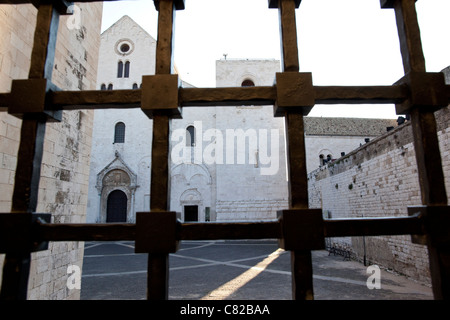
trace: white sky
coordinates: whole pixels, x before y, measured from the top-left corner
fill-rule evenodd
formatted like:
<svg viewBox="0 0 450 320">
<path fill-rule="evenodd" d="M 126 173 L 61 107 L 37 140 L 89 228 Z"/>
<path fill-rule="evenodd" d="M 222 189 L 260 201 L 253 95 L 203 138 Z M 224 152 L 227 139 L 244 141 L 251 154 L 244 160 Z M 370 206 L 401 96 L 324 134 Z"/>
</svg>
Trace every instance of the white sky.
<svg viewBox="0 0 450 320">
<path fill-rule="evenodd" d="M 300 72 L 312 72 L 314 85 L 391 85 L 403 76 L 403 70 L 394 13 L 393 9 L 380 9 L 380 0 L 303 0 L 296 12 L 300 67 Z M 280 59 L 280 51 L 278 9 L 268 9 L 268 0 L 185 0 L 186 9 L 176 12 L 175 35 L 175 63 L 182 79 L 198 87 L 215 87 L 215 61 L 224 58 L 222 54 L 227 54 L 227 59 L 254 58 Z M 416 4 L 427 71 L 438 72 L 450 65 L 450 0 L 418 0 Z M 104 2 L 104 11 L 102 24 L 102 31 L 108 28 L 125 14 L 130 16 L 155 38 L 157 34 L 157 13 L 151 0 L 131 0 L 127 1 Z M 382 118 L 398 118 L 392 105 L 325 106 L 315 105 L 309 116 L 336 116 Z"/>
</svg>

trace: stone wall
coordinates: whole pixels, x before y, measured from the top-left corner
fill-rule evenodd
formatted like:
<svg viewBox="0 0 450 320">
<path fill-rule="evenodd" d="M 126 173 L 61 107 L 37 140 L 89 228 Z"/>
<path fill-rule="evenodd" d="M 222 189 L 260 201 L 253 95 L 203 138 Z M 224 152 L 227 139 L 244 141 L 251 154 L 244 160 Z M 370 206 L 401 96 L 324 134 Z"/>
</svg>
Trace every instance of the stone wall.
<svg viewBox="0 0 450 320">
<path fill-rule="evenodd" d="M 340 158 L 342 153 L 347 153 L 366 143 L 366 139 L 371 140 L 387 132 L 387 128 L 393 128 L 397 126 L 397 120 L 393 119 L 378 119 L 356 118 L 337 118 L 315 117 L 304 117 L 307 173 L 313 171 L 322 165 L 321 156 L 326 159 L 328 155 L 333 159 Z"/>
<path fill-rule="evenodd" d="M 59 123 L 49 123 L 46 128 L 43 159 L 38 199 L 38 212 L 52 213 L 52 223 L 76 223 L 85 222 L 93 119 L 93 111 L 77 111 L 63 112 L 63 120 Z M 91 90 L 96 88 L 96 83 L 102 2 L 91 4 L 77 4 L 80 14 L 79 25 L 72 23 L 73 16 L 61 16 L 60 21 L 52 82 L 62 89 L 77 90 Z M 0 92 L 10 92 L 11 79 L 26 79 L 28 74 L 37 10 L 33 5 L 0 5 Z M 80 290 L 69 290 L 66 285 L 68 276 L 67 267 L 72 264 L 82 267 L 84 242 L 50 242 L 48 250 L 32 254 L 32 259 L 28 290 L 28 299 L 79 299 Z M 21 120 L 1 111 L 0 116 L 0 212 L 10 212 L 11 202 L 20 136 Z M 0 256 L 0 264 L 3 265 L 4 256 Z"/>
<path fill-rule="evenodd" d="M 407 215 L 407 206 L 421 204 L 411 124 L 408 122 L 373 140 L 334 162 L 312 172 L 308 175 L 309 183 L 309 204 L 311 208 L 323 208 L 324 214 L 332 218 L 356 217 L 403 216 Z M 351 251 L 357 259 L 379 264 L 418 280 L 426 283 L 430 282 L 427 251 L 425 246 L 411 244 L 410 236 L 360 237 L 336 238 L 328 239 L 330 245 Z M 448 107 L 436 112 L 439 140 L 447 193 L 450 189 L 450 147 L 449 143 L 450 127 L 450 111 Z"/>
<path fill-rule="evenodd" d="M 273 106 L 237 106 L 235 107 L 216 107 L 216 127 L 224 132 L 224 145 L 234 145 L 233 139 L 226 135 L 226 130 L 241 130 L 249 135 L 253 134 L 253 139 L 246 138 L 245 147 L 248 156 L 243 163 L 238 163 L 237 156 L 239 149 L 237 139 L 235 148 L 224 148 L 224 159 L 232 152 L 234 164 L 227 161 L 216 166 L 217 184 L 217 221 L 275 219 L 277 210 L 288 208 L 288 185 L 286 177 L 285 139 L 284 132 L 284 118 L 273 118 Z M 250 80 L 257 86 L 268 86 L 273 85 L 275 73 L 280 71 L 280 62 L 276 60 L 269 60 L 224 59 L 216 61 L 216 87 L 240 87 L 245 80 Z M 271 160 L 264 164 L 263 156 L 268 156 Z M 267 129 L 265 133 L 260 129 Z M 254 155 L 253 161 L 249 159 Z"/>
</svg>

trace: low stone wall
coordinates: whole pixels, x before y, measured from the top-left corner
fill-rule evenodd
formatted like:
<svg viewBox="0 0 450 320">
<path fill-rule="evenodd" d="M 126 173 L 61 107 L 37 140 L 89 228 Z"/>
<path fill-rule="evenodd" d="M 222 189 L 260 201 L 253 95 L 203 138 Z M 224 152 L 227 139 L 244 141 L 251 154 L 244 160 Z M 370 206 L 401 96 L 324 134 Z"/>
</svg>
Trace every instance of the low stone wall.
<svg viewBox="0 0 450 320">
<path fill-rule="evenodd" d="M 261 200 L 251 200 L 229 201 L 217 201 L 217 220 L 219 221 L 262 220 L 271 220 L 277 218 L 277 211 L 287 209 L 289 204 L 287 199 L 267 199 Z"/>
</svg>

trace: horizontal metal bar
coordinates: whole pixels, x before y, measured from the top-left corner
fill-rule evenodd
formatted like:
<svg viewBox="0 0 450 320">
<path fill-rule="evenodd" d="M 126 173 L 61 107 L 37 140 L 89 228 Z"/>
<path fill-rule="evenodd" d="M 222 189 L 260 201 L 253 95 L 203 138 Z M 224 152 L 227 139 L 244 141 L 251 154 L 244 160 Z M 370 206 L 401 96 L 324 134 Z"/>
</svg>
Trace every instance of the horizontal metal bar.
<svg viewBox="0 0 450 320">
<path fill-rule="evenodd" d="M 363 218 L 329 219 L 324 219 L 324 237 L 338 237 L 361 236 L 375 236 L 388 235 L 423 234 L 423 223 L 420 214 L 401 217 L 385 217 Z"/>
<path fill-rule="evenodd" d="M 276 86 L 265 86 L 261 87 L 192 88 L 180 88 L 179 93 L 180 105 L 185 107 L 194 106 L 225 106 L 248 105 L 272 105 L 277 101 Z M 135 108 L 140 106 L 141 96 L 141 89 L 130 90 L 103 90 L 81 91 L 59 91 L 49 93 L 49 105 L 53 105 L 52 109 L 60 109 L 67 110 L 82 109 Z M 316 97 L 316 104 L 364 104 L 397 103 L 407 98 L 407 88 L 403 86 L 374 86 L 370 87 L 362 86 L 314 86 Z"/>
<path fill-rule="evenodd" d="M 276 87 L 272 86 L 263 86 L 259 87 L 237 87 L 215 88 L 180 88 L 180 104 L 183 106 L 225 106 L 248 105 L 273 105 L 277 98 Z"/>
<path fill-rule="evenodd" d="M 177 240 L 204 240 L 245 239 L 277 239 L 281 237 L 281 227 L 279 221 L 230 222 L 180 223 L 177 230 Z M 418 214 L 413 216 L 399 217 L 367 218 L 324 219 L 324 237 L 370 236 L 416 234 L 423 234 L 422 220 Z M 114 223 L 98 224 L 50 224 L 40 223 L 37 232 L 40 241 L 104 241 L 135 240 L 136 234 L 136 224 L 118 224 Z"/>
<path fill-rule="evenodd" d="M 269 222 L 253 222 L 231 223 L 180 223 L 177 234 L 177 240 L 210 240 L 233 239 L 253 239 L 276 238 L 280 236 L 279 229 L 279 225 L 277 221 Z M 136 224 L 118 224 L 114 223 L 98 224 L 50 224 L 40 223 L 37 229 L 39 240 L 44 241 L 106 241 L 135 240 L 136 234 Z"/>
<path fill-rule="evenodd" d="M 73 110 L 78 109 L 89 109 L 130 108 L 136 108 L 140 107 L 141 95 L 141 89 L 132 89 L 130 90 L 98 90 L 76 91 L 57 91 L 49 93 L 49 105 L 51 105 L 53 109 Z"/>
<path fill-rule="evenodd" d="M 217 223 L 213 222 L 201 223 L 185 223 L 181 224 L 178 234 L 180 238 L 177 240 L 204 240 L 235 239 L 233 240 L 242 239 L 278 239 L 281 235 L 280 225 L 278 221 L 265 221 L 263 222 Z"/>
<path fill-rule="evenodd" d="M 136 236 L 136 225 L 134 224 L 109 223 L 103 224 L 53 224 L 39 223 L 39 227 L 37 229 L 37 235 L 40 241 L 111 241 L 130 240 L 134 241 Z"/>
<path fill-rule="evenodd" d="M 408 97 L 408 90 L 407 86 L 394 86 L 314 86 L 316 97 L 316 104 L 393 104 L 398 103 L 404 100 Z"/>
<path fill-rule="evenodd" d="M 262 87 L 200 88 L 180 88 L 179 93 L 180 105 L 184 107 L 199 106 L 225 106 L 248 105 L 274 105 L 277 99 L 276 86 L 264 86 Z M 140 108 L 142 89 L 131 89 L 129 90 L 98 90 L 76 91 L 57 91 L 48 93 L 47 106 L 48 110 L 106 109 L 117 109 Z M 316 98 L 316 104 L 382 104 L 399 103 L 407 98 L 407 86 L 314 86 Z M 0 111 L 6 111 L 9 103 L 9 93 L 0 93 Z M 447 93 L 450 102 L 450 86 L 446 85 Z"/>
</svg>

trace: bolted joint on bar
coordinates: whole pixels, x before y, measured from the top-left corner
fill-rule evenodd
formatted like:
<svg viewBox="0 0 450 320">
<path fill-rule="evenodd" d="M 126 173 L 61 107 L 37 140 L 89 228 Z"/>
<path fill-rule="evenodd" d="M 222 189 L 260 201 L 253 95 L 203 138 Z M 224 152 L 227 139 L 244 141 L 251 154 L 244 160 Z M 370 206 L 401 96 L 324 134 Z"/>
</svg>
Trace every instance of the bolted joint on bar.
<svg viewBox="0 0 450 320">
<path fill-rule="evenodd" d="M 141 109 L 151 120 L 154 115 L 165 115 L 174 118 L 181 118 L 181 110 L 179 100 L 179 88 L 180 84 L 178 75 L 168 74 L 156 74 L 158 75 L 147 76 L 143 76 L 142 81 L 142 86 L 141 90 L 142 94 L 141 101 Z"/>
<path fill-rule="evenodd" d="M 185 8 L 185 0 L 154 0 L 155 9 L 158 11 L 159 11 L 159 5 L 161 1 L 168 1 L 168 2 L 172 1 L 174 4 L 176 10 L 184 10 Z"/>
<path fill-rule="evenodd" d="M 382 9 L 387 9 L 391 8 L 390 9 L 394 8 L 394 5 L 396 1 L 403 1 L 401 0 L 380 0 L 380 5 Z M 414 0 L 416 1 L 418 0 Z"/>
<path fill-rule="evenodd" d="M 279 8 L 279 1 L 287 1 L 285 0 L 270 0 L 268 1 L 269 7 L 270 8 Z M 295 7 L 297 8 L 299 7 L 302 0 L 290 0 L 295 2 Z"/>
<path fill-rule="evenodd" d="M 45 79 L 21 79 L 19 80 L 12 80 L 11 91 L 9 96 L 8 113 L 21 119 L 25 117 L 31 119 L 35 119 L 56 122 L 60 122 L 62 119 L 62 110 L 52 110 L 47 100 L 47 93 L 51 91 L 56 91 L 58 88 L 49 81 Z"/>
<path fill-rule="evenodd" d="M 424 235 L 412 235 L 412 242 L 418 244 L 427 244 L 438 248 L 443 247 L 450 248 L 450 206 L 444 205 L 427 205 L 425 206 L 414 206 L 408 207 L 408 214 L 409 216 L 420 213 L 420 217 L 423 221 L 423 225 Z"/>
<path fill-rule="evenodd" d="M 43 223 L 50 223 L 51 218 L 51 214 L 23 213 L 0 213 L 0 253 L 22 253 L 48 250 L 48 242 L 39 240 L 38 222 Z"/>
<path fill-rule="evenodd" d="M 277 99 L 274 108 L 274 112 L 275 116 L 284 116 L 286 112 L 302 113 L 305 117 L 311 110 L 315 104 L 315 91 L 313 86 L 312 73 L 286 72 L 276 73 L 276 84 Z"/>
<path fill-rule="evenodd" d="M 406 114 L 410 113 L 411 109 L 417 107 L 426 111 L 431 111 L 433 112 L 447 106 L 448 104 L 448 100 L 446 92 L 446 86 L 444 74 L 442 73 L 417 72 L 411 71 L 393 85 L 406 85 L 409 89 L 409 97 L 404 101 L 402 103 L 396 104 L 396 114 Z"/>
<path fill-rule="evenodd" d="M 179 223 L 176 212 L 154 211 L 150 212 L 136 212 L 136 229 L 135 252 L 140 253 L 163 254 L 174 253 L 178 250 L 179 242 L 177 238 L 177 232 Z"/>
<path fill-rule="evenodd" d="M 277 212 L 278 217 L 281 228 L 281 237 L 278 241 L 280 247 L 286 250 L 296 251 L 303 250 L 321 250 L 325 248 L 324 223 L 321 209 L 291 209 L 289 210 L 282 210 Z"/>
</svg>

